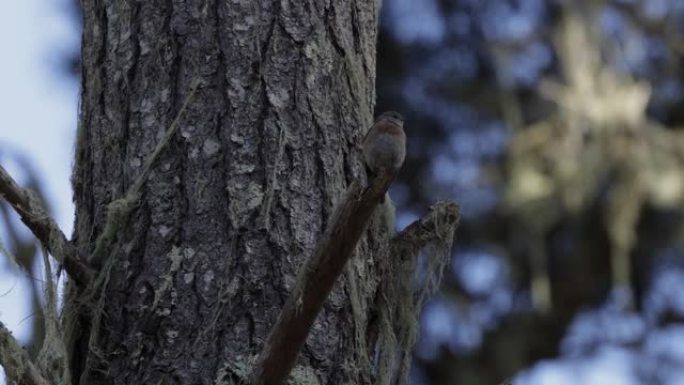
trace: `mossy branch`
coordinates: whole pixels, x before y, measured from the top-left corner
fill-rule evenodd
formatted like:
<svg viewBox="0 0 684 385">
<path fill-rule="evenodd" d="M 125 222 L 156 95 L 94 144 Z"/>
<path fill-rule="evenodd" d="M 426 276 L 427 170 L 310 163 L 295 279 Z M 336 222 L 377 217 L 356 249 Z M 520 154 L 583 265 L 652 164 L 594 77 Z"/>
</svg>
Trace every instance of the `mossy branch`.
<svg viewBox="0 0 684 385">
<path fill-rule="evenodd" d="M 188 95 L 185 99 L 178 113 L 151 154 L 147 158 L 140 173 L 126 192 L 124 196 L 109 203 L 107 209 L 107 215 L 104 228 L 102 232 L 97 238 L 95 242 L 95 248 L 89 262 L 100 270 L 108 255 L 108 251 L 116 236 L 125 225 L 132 211 L 137 207 L 139 200 L 141 191 L 152 169 L 154 163 L 162 151 L 170 141 L 179 126 L 180 120 L 185 111 L 192 100 L 200 84 L 199 78 L 194 78 L 190 86 L 190 90 Z"/>
<path fill-rule="evenodd" d="M 12 336 L 10 331 L 0 322 L 0 363 L 4 369 L 10 383 L 33 385 L 50 385 L 38 368 L 30 359 L 27 352 L 20 346 L 16 339 Z"/>
<path fill-rule="evenodd" d="M 430 212 L 422 218 L 412 223 L 390 240 L 387 264 L 387 271 L 379 288 L 378 303 L 379 347 L 376 384 L 381 385 L 395 384 L 404 385 L 408 382 L 413 347 L 417 338 L 418 318 L 425 300 L 438 289 L 442 274 L 450 259 L 455 230 L 459 223 L 459 207 L 453 202 L 438 202 L 430 207 Z M 426 263 L 421 269 L 421 279 L 416 282 L 415 275 L 418 262 L 418 257 L 422 252 L 426 258 Z"/>
<path fill-rule="evenodd" d="M 75 247 L 67 239 L 53 218 L 49 216 L 36 196 L 32 191 L 20 187 L 4 168 L 0 165 L 0 194 L 19 215 L 22 221 L 33 233 L 48 251 L 59 263 L 63 265 L 66 271 L 73 280 L 80 285 L 86 286 L 92 279 L 94 275 L 94 271 L 86 265 L 79 256 Z"/>
<path fill-rule="evenodd" d="M 460 217 L 460 211 L 458 205 L 452 202 L 438 202 L 430 207 L 430 212 L 424 217 L 415 221 L 400 232 L 391 240 L 391 248 L 395 257 L 405 259 L 414 258 L 422 248 L 429 244 L 437 242 L 451 242 L 454 232 L 458 226 Z"/>
</svg>

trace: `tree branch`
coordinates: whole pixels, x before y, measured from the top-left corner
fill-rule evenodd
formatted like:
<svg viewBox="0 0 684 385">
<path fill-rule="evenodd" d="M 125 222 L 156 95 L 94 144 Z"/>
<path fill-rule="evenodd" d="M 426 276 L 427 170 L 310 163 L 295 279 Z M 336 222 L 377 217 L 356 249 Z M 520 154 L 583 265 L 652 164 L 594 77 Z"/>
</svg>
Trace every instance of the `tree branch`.
<svg viewBox="0 0 684 385">
<path fill-rule="evenodd" d="M 439 287 L 444 269 L 449 264 L 455 231 L 459 223 L 459 207 L 453 202 L 438 202 L 430 207 L 430 213 L 408 226 L 390 241 L 388 272 L 381 283 L 378 307 L 380 318 L 379 342 L 382 346 L 378 362 L 378 384 L 394 384 L 403 385 L 408 383 L 412 357 L 412 349 L 417 338 L 418 318 L 424 303 Z M 421 266 L 421 279 L 417 283 L 415 276 L 419 253 L 426 251 L 427 262 Z"/>
<path fill-rule="evenodd" d="M 20 187 L 1 165 L 0 168 L 0 194 L 20 216 L 22 221 L 34 234 L 49 252 L 65 269 L 71 278 L 80 285 L 86 285 L 93 279 L 94 271 L 86 265 L 78 256 L 76 249 L 67 239 L 56 223 L 46 212 L 39 201 L 31 191 Z"/>
<path fill-rule="evenodd" d="M 438 202 L 430 207 L 430 212 L 424 217 L 415 221 L 395 236 L 391 242 L 391 247 L 395 256 L 404 258 L 414 256 L 424 247 L 429 243 L 446 239 L 450 239 L 459 224 L 460 214 L 458 205 L 452 202 Z"/>
<path fill-rule="evenodd" d="M 337 206 L 326 229 L 313 254 L 299 272 L 296 285 L 285 304 L 262 350 L 251 376 L 251 383 L 255 385 L 280 385 L 290 372 L 309 333 L 315 319 L 347 261 L 351 256 L 372 215 L 375 208 L 384 196 L 395 176 L 391 174 L 381 174 L 376 177 L 366 189 L 362 190 L 357 182 L 352 183 Z"/>
<path fill-rule="evenodd" d="M 40 371 L 30 359 L 26 351 L 21 347 L 8 329 L 0 322 L 0 363 L 5 370 L 5 372 L 11 383 L 30 385 L 51 385 L 43 376 Z"/>
</svg>

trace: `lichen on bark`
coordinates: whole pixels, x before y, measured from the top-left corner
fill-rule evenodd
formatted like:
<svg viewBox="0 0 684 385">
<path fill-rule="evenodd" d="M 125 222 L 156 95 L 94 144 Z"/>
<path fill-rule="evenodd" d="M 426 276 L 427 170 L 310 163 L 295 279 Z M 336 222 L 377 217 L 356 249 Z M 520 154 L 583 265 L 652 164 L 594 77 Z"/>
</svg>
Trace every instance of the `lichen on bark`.
<svg viewBox="0 0 684 385">
<path fill-rule="evenodd" d="M 71 331 L 70 354 L 73 383 L 122 384 L 132 383 L 223 384 L 242 383 L 295 282 L 296 274 L 314 249 L 338 199 L 352 181 L 366 182 L 358 145 L 372 119 L 375 96 L 375 50 L 379 4 L 374 1 L 249 1 L 123 2 L 102 0 L 83 3 L 84 16 L 81 105 L 73 182 L 76 207 L 75 244 L 82 254 L 102 256 L 100 276 L 92 290 L 72 290 L 67 314 Z M 378 297 L 393 273 L 388 234 L 379 219 L 372 224 L 318 317 L 292 375 L 300 383 L 373 384 L 382 372 L 375 357 L 384 347 L 378 343 Z M 125 209 L 125 216 L 111 232 L 110 214 L 118 203 L 132 201 Z M 171 137 L 166 137 L 176 118 L 178 126 Z"/>
</svg>

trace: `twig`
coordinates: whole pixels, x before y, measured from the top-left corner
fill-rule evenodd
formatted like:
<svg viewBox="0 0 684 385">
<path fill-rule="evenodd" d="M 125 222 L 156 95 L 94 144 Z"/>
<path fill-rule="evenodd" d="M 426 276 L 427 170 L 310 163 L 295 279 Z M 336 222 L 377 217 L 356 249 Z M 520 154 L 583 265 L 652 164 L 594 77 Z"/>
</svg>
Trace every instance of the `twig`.
<svg viewBox="0 0 684 385">
<path fill-rule="evenodd" d="M 86 285 L 92 280 L 94 273 L 79 257 L 76 249 L 67 239 L 54 220 L 48 215 L 39 201 L 31 191 L 20 187 L 1 165 L 0 167 L 0 196 L 4 198 L 20 216 L 22 221 L 33 233 L 54 258 L 63 266 L 72 279 L 80 285 Z"/>
<path fill-rule="evenodd" d="M 285 380 L 294 365 L 314 321 L 346 263 L 351 256 L 372 215 L 373 211 L 385 194 L 389 186 L 394 179 L 394 175 L 381 174 L 371 181 L 371 185 L 364 190 L 355 181 L 348 189 L 335 210 L 327 227 L 312 256 L 300 270 L 296 285 L 285 304 L 262 350 L 256 365 L 251 375 L 251 384 L 256 385 L 279 385 Z"/>
<path fill-rule="evenodd" d="M 0 363 L 3 367 L 8 378 L 10 379 L 10 383 L 14 383 L 30 385 L 51 385 L 43 376 L 40 371 L 30 359 L 26 351 L 21 347 L 8 329 L 0 322 Z"/>
</svg>

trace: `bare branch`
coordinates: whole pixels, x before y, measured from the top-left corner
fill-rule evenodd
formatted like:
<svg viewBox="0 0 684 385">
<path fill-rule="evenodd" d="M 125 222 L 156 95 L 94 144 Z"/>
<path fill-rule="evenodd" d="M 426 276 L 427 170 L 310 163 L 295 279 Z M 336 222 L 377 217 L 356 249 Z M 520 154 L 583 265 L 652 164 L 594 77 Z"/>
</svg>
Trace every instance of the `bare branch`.
<svg viewBox="0 0 684 385">
<path fill-rule="evenodd" d="M 8 329 L 0 322 L 0 363 L 3 367 L 7 376 L 12 383 L 31 385 L 50 385 L 33 362 L 30 359 L 26 351 L 21 347 Z"/>
<path fill-rule="evenodd" d="M 346 263 L 351 256 L 372 215 L 375 208 L 384 196 L 395 175 L 381 174 L 371 181 L 371 185 L 363 191 L 356 181 L 350 186 L 336 208 L 327 227 L 312 256 L 300 270 L 296 285 L 285 304 L 262 350 L 254 370 L 251 375 L 251 382 L 255 385 L 280 385 L 290 372 L 308 335 L 314 321 Z"/>
<path fill-rule="evenodd" d="M 43 245 L 65 269 L 72 279 L 80 285 L 87 285 L 92 279 L 94 272 L 78 256 L 76 249 L 67 239 L 54 220 L 48 215 L 39 201 L 31 191 L 20 187 L 1 165 L 0 167 L 0 196 L 4 198 L 20 216 L 22 221 L 34 234 Z"/>
</svg>

